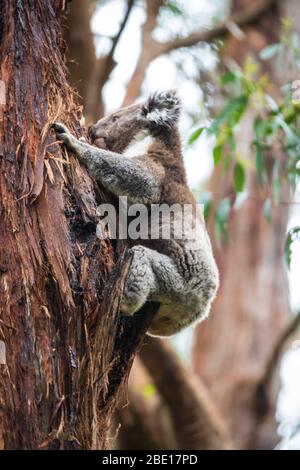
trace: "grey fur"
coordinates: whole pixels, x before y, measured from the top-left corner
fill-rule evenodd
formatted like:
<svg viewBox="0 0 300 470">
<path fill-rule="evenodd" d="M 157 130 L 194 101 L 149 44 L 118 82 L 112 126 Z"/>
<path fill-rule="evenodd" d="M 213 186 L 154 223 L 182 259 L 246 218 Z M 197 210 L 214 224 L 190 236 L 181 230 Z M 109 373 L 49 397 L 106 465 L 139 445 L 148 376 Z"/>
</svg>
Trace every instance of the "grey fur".
<svg viewBox="0 0 300 470">
<path fill-rule="evenodd" d="M 181 103 L 179 98 L 176 93 L 172 90 L 169 90 L 161 92 L 157 92 L 150 96 L 143 108 L 146 118 L 150 122 L 156 125 L 164 127 L 172 127 L 177 124 L 180 114 L 181 107 Z"/>
<path fill-rule="evenodd" d="M 116 196 L 127 196 L 131 203 L 142 203 L 148 205 L 166 203 L 170 205 L 176 202 L 194 204 L 194 200 L 187 187 L 181 157 L 180 141 L 176 127 L 180 103 L 175 92 L 170 91 L 153 95 L 146 103 L 125 108 L 99 121 L 91 130 L 95 142 L 101 138 L 103 143 L 109 150 L 95 147 L 75 138 L 63 124 L 57 123 L 54 126 L 58 139 L 86 165 L 92 175 Z M 148 333 L 158 336 L 168 336 L 176 333 L 194 322 L 203 320 L 208 314 L 219 284 L 218 271 L 212 252 L 210 242 L 201 215 L 197 214 L 197 230 L 192 238 L 188 232 L 184 233 L 182 239 L 143 241 L 131 248 L 133 260 L 126 282 L 120 310 L 125 314 L 131 315 L 138 311 L 146 301 L 155 301 L 161 304 Z M 154 142 L 145 155 L 128 158 L 121 154 L 141 131 L 152 134 Z M 154 110 L 158 111 L 163 118 L 153 119 Z M 150 122 L 146 119 L 150 115 Z"/>
<path fill-rule="evenodd" d="M 159 183 L 151 172 L 141 163 L 122 156 L 116 153 L 95 147 L 81 140 L 75 138 L 63 124 L 59 123 L 55 123 L 55 130 L 57 134 L 57 138 L 65 144 L 68 149 L 77 156 L 80 161 L 85 164 L 95 179 L 101 181 L 102 185 L 117 196 L 127 196 L 131 203 L 140 202 L 144 204 L 158 203 L 160 199 L 160 187 Z"/>
</svg>

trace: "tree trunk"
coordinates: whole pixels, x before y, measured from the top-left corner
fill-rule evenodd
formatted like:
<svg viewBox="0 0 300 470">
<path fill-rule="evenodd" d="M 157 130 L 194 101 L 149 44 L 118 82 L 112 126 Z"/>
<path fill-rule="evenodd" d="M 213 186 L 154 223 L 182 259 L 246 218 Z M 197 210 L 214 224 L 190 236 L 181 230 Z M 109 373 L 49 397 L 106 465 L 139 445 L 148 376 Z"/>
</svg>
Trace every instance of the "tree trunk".
<svg viewBox="0 0 300 470">
<path fill-rule="evenodd" d="M 261 193 L 257 179 L 253 176 L 248 183 L 248 193 L 258 197 L 249 198 L 238 211 L 233 211 L 230 221 L 230 234 L 232 241 L 221 249 L 215 248 L 220 274 L 220 289 L 213 306 L 209 320 L 198 328 L 194 351 L 194 360 L 196 371 L 208 386 L 227 421 L 237 448 L 273 448 L 277 441 L 275 412 L 278 389 L 278 381 L 272 381 L 272 388 L 263 394 L 259 386 L 273 349 L 289 318 L 289 303 L 286 271 L 283 262 L 283 250 L 288 217 L 288 208 L 285 204 L 272 207 L 272 224 L 263 217 L 264 201 L 260 199 L 271 195 Z M 241 41 L 232 37 L 225 46 L 225 55 L 242 64 L 247 56 L 254 54 L 256 61 L 258 52 L 269 44 L 277 42 L 280 26 L 280 14 L 276 8 L 261 16 L 259 21 L 243 30 L 246 37 Z M 251 149 L 253 116 L 247 116 L 242 123 L 239 139 L 239 151 L 242 156 L 251 158 Z M 211 179 L 211 190 L 218 194 L 231 194 L 233 189 L 217 169 Z M 289 200 L 289 191 L 286 185 L 280 198 Z M 250 4 L 249 0 L 236 2 L 237 9 Z M 274 160 L 269 159 L 269 170 L 272 171 L 271 165 Z M 274 69 L 270 80 L 274 83 Z"/>
<path fill-rule="evenodd" d="M 58 120 L 66 123 L 75 134 L 80 135 L 78 107 L 66 79 L 60 19 L 66 2 L 61 0 L 29 0 L 10 2 L 0 0 L 0 47 L 1 79 L 5 84 L 6 96 L 0 103 L 0 342 L 2 354 L 0 369 L 0 448 L 7 449 L 65 448 L 101 449 L 106 447 L 110 419 L 124 383 L 128 375 L 136 349 L 140 344 L 153 315 L 147 308 L 139 319 L 120 320 L 118 314 L 119 300 L 130 260 L 126 257 L 114 268 L 115 276 L 109 276 L 115 263 L 116 255 L 111 242 L 97 239 L 95 229 L 99 220 L 96 210 L 97 204 L 109 199 L 92 181 L 83 167 L 53 142 L 50 130 L 51 123 Z"/>
</svg>

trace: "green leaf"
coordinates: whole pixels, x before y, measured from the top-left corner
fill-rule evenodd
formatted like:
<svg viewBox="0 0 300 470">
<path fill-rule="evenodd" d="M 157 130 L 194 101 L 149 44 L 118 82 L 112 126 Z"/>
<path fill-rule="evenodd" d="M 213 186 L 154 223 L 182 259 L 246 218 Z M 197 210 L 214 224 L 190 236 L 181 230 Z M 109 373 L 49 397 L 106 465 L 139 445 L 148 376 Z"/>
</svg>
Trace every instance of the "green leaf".
<svg viewBox="0 0 300 470">
<path fill-rule="evenodd" d="M 222 155 L 223 149 L 222 145 L 216 145 L 213 150 L 213 153 L 214 165 L 217 166 L 221 159 Z"/>
<path fill-rule="evenodd" d="M 267 137 L 273 132 L 271 125 L 271 123 L 267 120 L 263 120 L 260 118 L 256 118 L 254 124 L 254 128 L 256 139 L 258 143 L 258 144 L 262 145 L 262 141 Z"/>
<path fill-rule="evenodd" d="M 276 125 L 278 125 L 285 133 L 288 145 L 295 145 L 299 144 L 299 138 L 298 134 L 294 131 L 293 127 L 287 123 L 281 115 L 277 115 L 275 121 Z"/>
<path fill-rule="evenodd" d="M 272 191 L 273 197 L 275 204 L 278 204 L 280 199 L 281 188 L 280 171 L 280 162 L 279 160 L 275 160 L 273 167 L 272 184 Z"/>
<path fill-rule="evenodd" d="M 221 85 L 225 85 L 229 83 L 234 83 L 238 78 L 236 74 L 232 72 L 229 72 L 222 75 L 220 80 L 221 84 Z"/>
<path fill-rule="evenodd" d="M 282 44 L 278 43 L 268 46 L 261 51 L 260 51 L 259 55 L 262 60 L 269 60 L 280 52 L 282 48 Z"/>
<path fill-rule="evenodd" d="M 287 235 L 284 252 L 285 258 L 286 263 L 289 270 L 290 270 L 290 268 L 292 257 L 292 245 L 296 240 L 300 241 L 300 226 L 293 227 L 295 228 L 290 229 Z"/>
<path fill-rule="evenodd" d="M 230 133 L 228 137 L 228 143 L 231 150 L 232 151 L 234 152 L 236 149 L 236 142 L 235 137 L 233 133 Z"/>
<path fill-rule="evenodd" d="M 245 172 L 244 168 L 240 162 L 237 162 L 234 167 L 234 184 L 236 192 L 242 192 L 244 188 L 245 184 Z"/>
<path fill-rule="evenodd" d="M 216 134 L 219 129 L 220 125 L 226 122 L 231 129 L 240 121 L 241 117 L 245 111 L 248 103 L 248 98 L 245 94 L 240 96 L 232 99 L 225 107 L 218 116 L 212 123 L 209 129 L 209 133 Z"/>
<path fill-rule="evenodd" d="M 202 128 L 199 128 L 193 132 L 188 141 L 189 146 L 190 145 L 194 143 L 201 135 L 204 130 L 207 128 L 203 127 L 200 127 Z"/>
<path fill-rule="evenodd" d="M 261 146 L 258 142 L 254 142 L 255 148 L 255 157 L 256 171 L 258 176 L 261 183 L 266 182 L 267 176 L 267 172 L 266 167 L 263 150 Z"/>
</svg>

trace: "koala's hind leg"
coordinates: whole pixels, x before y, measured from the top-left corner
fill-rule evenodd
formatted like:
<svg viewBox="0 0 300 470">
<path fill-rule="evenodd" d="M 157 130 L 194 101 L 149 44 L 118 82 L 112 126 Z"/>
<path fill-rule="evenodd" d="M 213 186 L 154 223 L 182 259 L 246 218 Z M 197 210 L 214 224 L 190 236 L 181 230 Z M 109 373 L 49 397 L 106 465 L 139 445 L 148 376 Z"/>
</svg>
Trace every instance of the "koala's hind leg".
<svg viewBox="0 0 300 470">
<path fill-rule="evenodd" d="M 181 296 L 184 289 L 184 283 L 173 262 L 168 256 L 143 246 L 139 245 L 132 248 L 133 259 L 125 284 L 121 308 L 122 313 L 130 315 L 136 312 L 143 306 L 146 301 L 153 301 L 166 304 L 176 301 L 177 296 Z"/>
<path fill-rule="evenodd" d="M 204 318 L 207 314 L 210 302 L 191 287 L 171 258 L 152 249 L 140 245 L 132 248 L 133 260 L 125 284 L 123 296 L 121 303 L 121 310 L 123 314 L 131 315 L 135 313 L 148 301 L 156 302 L 161 305 L 154 317 L 150 327 L 148 333 L 155 336 L 169 336 L 178 332 L 193 322 L 198 318 Z"/>
<path fill-rule="evenodd" d="M 142 246 L 135 246 L 130 251 L 133 257 L 129 272 L 125 283 L 122 301 L 121 302 L 121 312 L 126 315 L 131 315 L 138 311 L 145 303 L 148 300 L 151 293 L 155 291 L 156 285 L 155 275 L 154 274 L 151 265 L 151 258 L 147 249 Z"/>
</svg>

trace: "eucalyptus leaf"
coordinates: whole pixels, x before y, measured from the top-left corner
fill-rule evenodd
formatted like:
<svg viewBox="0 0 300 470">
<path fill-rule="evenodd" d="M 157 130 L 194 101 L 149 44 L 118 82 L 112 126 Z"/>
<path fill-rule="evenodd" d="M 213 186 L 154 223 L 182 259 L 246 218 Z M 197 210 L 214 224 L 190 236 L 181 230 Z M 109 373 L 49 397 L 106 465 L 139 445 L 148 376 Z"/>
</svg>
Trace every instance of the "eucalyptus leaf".
<svg viewBox="0 0 300 470">
<path fill-rule="evenodd" d="M 276 204 L 278 204 L 280 199 L 281 188 L 280 171 L 281 165 L 279 160 L 277 158 L 274 163 L 273 167 L 272 184 L 272 190 L 273 198 Z"/>
<path fill-rule="evenodd" d="M 201 135 L 206 128 L 205 127 L 201 127 L 197 129 L 192 133 L 192 134 L 189 139 L 188 142 L 189 145 L 193 144 Z"/>
<path fill-rule="evenodd" d="M 225 85 L 229 83 L 234 83 L 238 78 L 238 77 L 235 73 L 231 72 L 224 73 L 221 77 L 220 81 L 222 85 Z"/>
<path fill-rule="evenodd" d="M 245 171 L 243 165 L 239 162 L 237 162 L 234 167 L 234 181 L 235 191 L 238 192 L 242 192 L 244 188 L 245 184 L 245 178 L 246 180 Z"/>
<path fill-rule="evenodd" d="M 217 166 L 221 159 L 223 150 L 223 146 L 221 145 L 216 145 L 213 150 L 213 153 L 214 165 Z"/>
<path fill-rule="evenodd" d="M 222 124 L 226 123 L 232 129 L 240 120 L 247 107 L 248 102 L 248 98 L 246 95 L 242 95 L 232 99 L 225 107 L 221 112 L 218 117 L 214 120 L 208 130 L 211 134 L 216 134 Z"/>
</svg>

